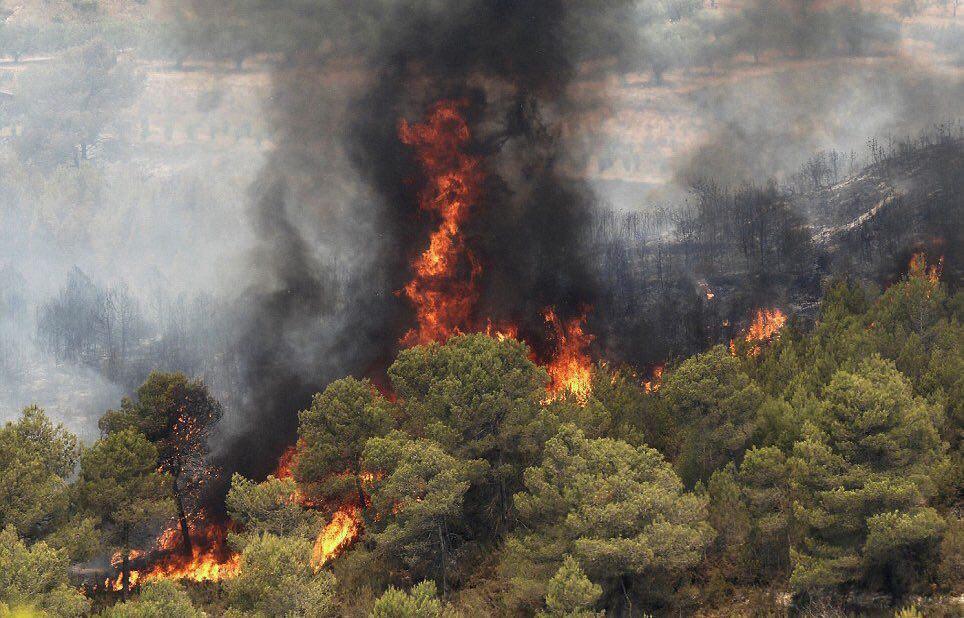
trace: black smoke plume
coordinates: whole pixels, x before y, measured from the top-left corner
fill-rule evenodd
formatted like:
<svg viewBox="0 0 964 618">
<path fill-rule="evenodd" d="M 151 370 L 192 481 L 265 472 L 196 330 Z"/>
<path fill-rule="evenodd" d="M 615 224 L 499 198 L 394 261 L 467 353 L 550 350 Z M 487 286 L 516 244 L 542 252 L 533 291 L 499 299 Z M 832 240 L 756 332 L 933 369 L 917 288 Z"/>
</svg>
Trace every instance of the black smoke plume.
<svg viewBox="0 0 964 618">
<path fill-rule="evenodd" d="M 567 92 L 579 61 L 618 54 L 630 37 L 619 30 L 628 2 L 478 0 L 458 3 L 402 2 L 387 8 L 370 3 L 342 3 L 336 21 L 355 46 L 347 53 L 301 58 L 297 66 L 277 70 L 270 110 L 277 144 L 252 195 L 251 217 L 261 241 L 255 263 L 262 278 L 245 298 L 246 330 L 237 348 L 248 388 L 241 406 L 243 415 L 222 446 L 220 461 L 226 479 L 233 470 L 255 478 L 271 471 L 284 447 L 295 442 L 298 411 L 331 380 L 349 374 L 379 378 L 397 350 L 397 340 L 412 323 L 412 310 L 397 293 L 411 277 L 410 259 L 424 249 L 433 223 L 417 207 L 419 171 L 411 149 L 397 138 L 400 118 L 418 123 L 434 101 L 461 98 L 473 133 L 472 147 L 484 162 L 487 182 L 465 230 L 468 246 L 483 264 L 477 316 L 514 324 L 538 354 L 546 351 L 542 309 L 552 306 L 562 318 L 573 317 L 593 303 L 597 295 L 579 236 L 587 227 L 593 201 L 588 186 L 562 173 L 561 121 L 569 104 Z"/>
</svg>

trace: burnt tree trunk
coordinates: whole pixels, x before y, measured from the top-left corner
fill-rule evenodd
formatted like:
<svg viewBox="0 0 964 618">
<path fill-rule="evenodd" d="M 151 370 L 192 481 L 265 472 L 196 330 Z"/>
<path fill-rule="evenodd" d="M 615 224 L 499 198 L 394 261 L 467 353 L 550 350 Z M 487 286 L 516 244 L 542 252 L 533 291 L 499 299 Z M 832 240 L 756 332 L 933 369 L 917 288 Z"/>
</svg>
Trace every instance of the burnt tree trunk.
<svg viewBox="0 0 964 618">
<path fill-rule="evenodd" d="M 178 483 L 178 476 L 174 476 L 173 487 L 173 495 L 175 500 L 183 544 L 182 545 L 185 554 L 189 557 L 193 555 L 193 547 L 190 535 L 190 531 L 182 498 Z"/>
<path fill-rule="evenodd" d="M 127 601 L 130 583 L 130 554 L 129 529 L 127 525 L 124 526 L 124 540 L 122 550 L 121 577 L 121 597 L 123 601 Z"/>
</svg>

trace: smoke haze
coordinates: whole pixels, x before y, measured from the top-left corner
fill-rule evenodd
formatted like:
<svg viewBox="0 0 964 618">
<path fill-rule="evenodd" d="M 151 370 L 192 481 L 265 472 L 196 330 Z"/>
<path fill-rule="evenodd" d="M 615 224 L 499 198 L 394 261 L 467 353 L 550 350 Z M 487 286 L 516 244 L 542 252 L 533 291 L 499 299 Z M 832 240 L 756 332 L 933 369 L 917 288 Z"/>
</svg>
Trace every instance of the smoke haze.
<svg viewBox="0 0 964 618">
<path fill-rule="evenodd" d="M 673 345 L 658 343 L 660 320 L 670 330 L 723 317 L 687 308 L 699 300 L 699 266 L 676 261 L 686 280 L 669 285 L 664 252 L 695 181 L 788 183 L 815 152 L 836 149 L 865 162 L 870 138 L 913 135 L 939 122 L 956 122 L 964 112 L 959 23 L 934 7 L 921 15 L 901 16 L 890 3 L 812 7 L 803 2 L 722 3 L 537 1 L 254 3 L 169 0 L 89 17 L 63 8 L 62 23 L 79 25 L 69 32 L 28 4 L 5 20 L 54 32 L 63 43 L 1 64 L 4 101 L 2 203 L 4 291 L 0 333 L 0 413 L 7 419 L 33 401 L 47 407 L 87 438 L 96 434 L 96 418 L 153 369 L 182 370 L 205 377 L 226 406 L 216 445 L 221 466 L 253 476 L 264 474 L 295 436 L 298 411 L 331 380 L 347 374 L 380 378 L 412 321 L 412 309 L 398 292 L 411 277 L 411 259 L 423 249 L 434 221 L 418 208 L 419 163 L 398 135 L 400 121 L 422 122 L 429 107 L 440 99 L 460 100 L 472 131 L 471 152 L 483 160 L 485 184 L 464 230 L 467 244 L 483 265 L 475 319 L 514 323 L 537 352 L 547 345 L 541 310 L 552 305 L 566 318 L 593 307 L 588 320 L 600 355 L 645 365 L 722 335 L 691 328 Z M 657 258 L 621 244 L 593 245 L 610 210 L 642 220 L 632 235 L 660 246 Z M 634 280 L 614 265 L 637 261 L 654 271 Z M 657 296 L 666 314 L 638 315 Z M 135 34 L 116 35 L 118 23 L 136 23 Z M 99 97 L 82 98 L 95 83 Z"/>
</svg>

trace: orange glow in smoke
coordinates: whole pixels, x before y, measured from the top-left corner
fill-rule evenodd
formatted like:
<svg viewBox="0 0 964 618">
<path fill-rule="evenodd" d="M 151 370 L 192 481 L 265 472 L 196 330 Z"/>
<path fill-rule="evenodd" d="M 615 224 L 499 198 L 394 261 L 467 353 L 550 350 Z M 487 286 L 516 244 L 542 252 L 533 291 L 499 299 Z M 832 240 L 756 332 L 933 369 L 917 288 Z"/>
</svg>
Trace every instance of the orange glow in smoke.
<svg viewBox="0 0 964 618">
<path fill-rule="evenodd" d="M 290 445 L 283 453 L 279 459 L 277 467 L 274 473 L 275 478 L 282 480 L 293 478 L 293 469 L 295 464 L 295 460 L 298 450 L 297 445 Z"/>
<path fill-rule="evenodd" d="M 484 178 L 480 157 L 467 152 L 472 139 L 470 127 L 461 113 L 467 102 L 459 100 L 441 100 L 428 109 L 424 122 L 411 124 L 404 119 L 399 122 L 398 132 L 401 142 L 413 148 L 425 183 L 418 197 L 420 209 L 436 216 L 437 225 L 430 235 L 427 248 L 412 261 L 413 278 L 401 291 L 415 310 L 416 325 L 400 339 L 403 347 L 442 341 L 464 332 L 482 332 L 499 339 L 518 338 L 518 328 L 511 324 L 493 324 L 491 320 L 484 321 L 473 314 L 479 297 L 476 282 L 482 271 L 482 265 L 466 244 L 462 228 L 479 201 Z M 593 338 L 584 328 L 585 316 L 563 322 L 550 307 L 543 314 L 551 332 L 554 345 L 546 368 L 550 376 L 549 400 L 570 392 L 584 402 L 591 389 L 592 362 L 587 349 Z"/>
<path fill-rule="evenodd" d="M 643 381 L 644 392 L 648 393 L 653 393 L 659 390 L 661 383 L 664 367 L 663 365 L 658 365 L 654 367 L 650 380 Z"/>
<path fill-rule="evenodd" d="M 406 333 L 400 342 L 405 346 L 443 341 L 467 328 L 478 294 L 474 281 L 481 271 L 481 266 L 466 246 L 461 227 L 473 206 L 477 203 L 483 178 L 479 158 L 464 152 L 472 137 L 469 126 L 461 114 L 465 101 L 443 100 L 431 107 L 424 123 L 410 124 L 403 119 L 399 124 L 399 137 L 403 143 L 413 147 L 426 181 L 419 197 L 420 208 L 435 215 L 439 219 L 438 226 L 431 234 L 428 246 L 413 262 L 414 278 L 401 290 L 415 309 L 417 326 Z"/>
</svg>

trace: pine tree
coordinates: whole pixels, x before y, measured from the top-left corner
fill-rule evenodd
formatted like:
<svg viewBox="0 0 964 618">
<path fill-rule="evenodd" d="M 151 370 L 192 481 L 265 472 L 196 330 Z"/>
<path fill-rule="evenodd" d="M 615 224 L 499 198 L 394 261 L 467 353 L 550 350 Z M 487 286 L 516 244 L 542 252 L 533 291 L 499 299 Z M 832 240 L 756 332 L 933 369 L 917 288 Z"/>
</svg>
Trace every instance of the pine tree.
<svg viewBox="0 0 964 618">
<path fill-rule="evenodd" d="M 574 558 L 567 556 L 562 565 L 547 585 L 546 604 L 546 611 L 538 613 L 539 618 L 600 618 L 604 612 L 597 612 L 592 609 L 602 594 L 602 587 L 590 581 Z"/>
<path fill-rule="evenodd" d="M 372 524 L 373 538 L 379 554 L 387 560 L 398 558 L 413 578 L 436 577 L 444 594 L 447 590 L 450 572 L 464 516 L 463 507 L 466 493 L 474 480 L 483 475 L 487 466 L 484 460 L 462 461 L 445 452 L 439 445 L 428 439 L 413 440 L 401 432 L 394 432 L 386 437 L 370 439 L 364 451 L 364 463 L 371 469 L 383 471 L 384 476 L 373 483 L 371 492 L 374 515 Z"/>
<path fill-rule="evenodd" d="M 323 393 L 315 395 L 309 408 L 299 413 L 299 447 L 295 469 L 296 479 L 319 497 L 343 502 L 347 499 L 356 503 L 363 510 L 367 507 L 363 487 L 362 453 L 369 438 L 383 436 L 392 429 L 393 421 L 387 401 L 377 393 L 370 382 L 349 377 L 331 383 Z"/>
<path fill-rule="evenodd" d="M 510 538 L 503 569 L 521 603 L 530 604 L 545 597 L 549 580 L 562 564 L 567 553 L 576 559 L 593 581 L 603 586 L 604 595 L 616 593 L 627 599 L 635 582 L 644 592 L 646 577 L 659 573 L 678 573 L 698 563 L 714 532 L 706 522 L 706 499 L 684 492 L 679 477 L 657 451 L 646 446 L 634 447 L 624 442 L 605 438 L 589 440 L 576 426 L 566 425 L 547 443 L 541 464 L 525 471 L 526 491 L 515 496 L 522 527 Z"/>
<path fill-rule="evenodd" d="M 757 423 L 757 413 L 764 398 L 762 391 L 743 370 L 738 360 L 720 345 L 711 350 L 688 359 L 668 375 L 660 389 L 660 393 L 680 427 L 681 450 L 677 464 L 680 475 L 689 487 L 700 481 L 707 481 L 715 470 L 720 468 L 730 461 L 738 460 L 749 444 Z"/>
<path fill-rule="evenodd" d="M 169 476 L 156 472 L 157 450 L 145 436 L 131 427 L 109 435 L 98 441 L 82 454 L 80 460 L 80 472 L 76 484 L 79 505 L 82 510 L 98 518 L 98 527 L 106 544 L 119 554 L 122 576 L 122 592 L 125 598 L 129 587 L 130 557 L 134 548 L 146 549 L 153 538 L 150 534 L 173 513 Z"/>
<path fill-rule="evenodd" d="M 802 528 L 791 550 L 793 566 L 791 585 L 796 592 L 811 592 L 853 585 L 862 579 L 899 595 L 917 583 L 921 575 L 920 565 L 903 559 L 914 556 L 913 550 L 940 542 L 937 514 L 925 504 L 935 486 L 928 473 L 944 458 L 937 428 L 940 422 L 940 409 L 915 396 L 908 381 L 888 362 L 876 357 L 863 362 L 855 372 L 838 371 L 824 391 L 825 410 L 804 427 L 804 438 L 794 445 L 790 466 L 795 498 L 792 515 Z M 896 526 L 890 535 L 883 527 Z"/>
<path fill-rule="evenodd" d="M 431 581 L 425 581 L 415 586 L 409 591 L 400 590 L 391 586 L 375 603 L 371 613 L 371 618 L 437 618 L 442 615 L 442 605 L 438 598 L 435 584 Z"/>
<path fill-rule="evenodd" d="M 539 429 L 538 420 L 548 378 L 546 372 L 529 360 L 529 350 L 523 343 L 510 339 L 499 339 L 478 334 L 452 337 L 445 345 L 431 344 L 403 350 L 388 371 L 398 398 L 403 427 L 413 435 L 430 437 L 456 458 L 463 460 L 485 459 L 489 463 L 488 473 L 473 487 L 473 499 L 469 506 L 470 516 L 478 519 L 477 530 L 494 537 L 507 527 L 512 511 L 511 496 L 521 488 L 521 472 L 535 461 L 542 441 L 533 436 Z"/>
</svg>

